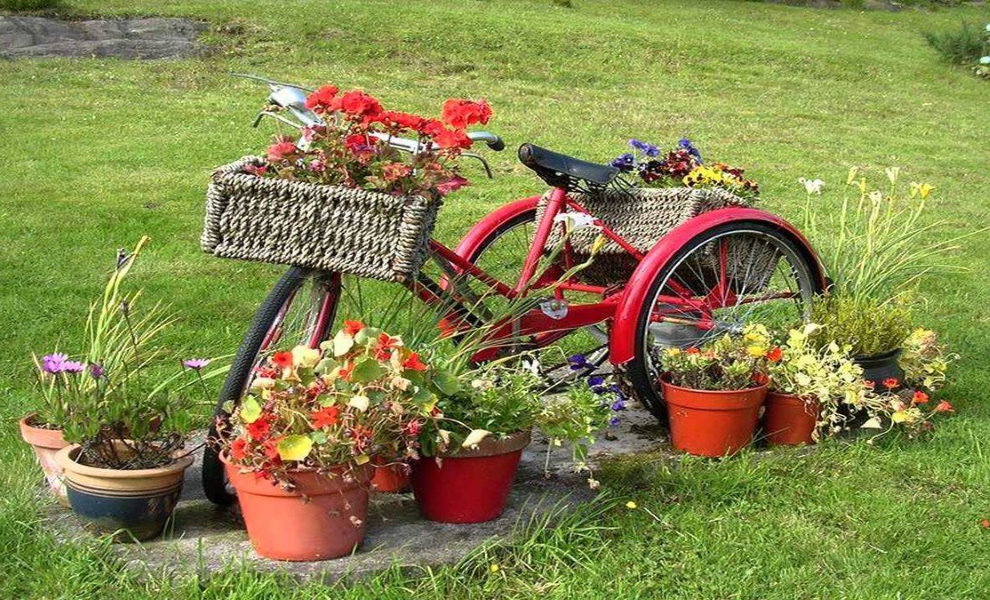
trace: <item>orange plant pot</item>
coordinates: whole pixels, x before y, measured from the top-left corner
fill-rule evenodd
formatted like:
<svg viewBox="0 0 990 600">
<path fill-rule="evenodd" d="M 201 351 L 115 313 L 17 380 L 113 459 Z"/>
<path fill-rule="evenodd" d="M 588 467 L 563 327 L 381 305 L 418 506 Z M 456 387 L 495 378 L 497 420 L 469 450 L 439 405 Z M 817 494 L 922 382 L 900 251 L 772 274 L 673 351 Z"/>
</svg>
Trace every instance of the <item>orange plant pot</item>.
<svg viewBox="0 0 990 600">
<path fill-rule="evenodd" d="M 56 458 L 58 451 L 70 445 L 64 440 L 62 430 L 40 428 L 33 426 L 35 415 L 31 414 L 19 420 L 20 431 L 24 441 L 31 445 L 40 466 L 44 474 L 48 489 L 58 502 L 65 507 L 70 507 L 65 486 L 63 470 Z"/>
<path fill-rule="evenodd" d="M 814 444 L 813 435 L 815 431 L 820 410 L 820 405 L 817 401 L 807 402 L 794 395 L 772 392 L 768 394 L 764 419 L 763 429 L 769 445 L 791 445 Z"/>
<path fill-rule="evenodd" d="M 405 462 L 397 463 L 388 463 L 383 459 L 379 457 L 375 457 L 372 461 L 373 467 L 373 476 L 371 482 L 371 486 L 375 491 L 383 493 L 401 493 L 409 491 L 410 486 L 409 471 L 409 467 Z"/>
<path fill-rule="evenodd" d="M 710 457 L 721 457 L 734 454 L 751 443 L 768 390 L 767 385 L 743 390 L 723 391 L 705 391 L 680 387 L 661 380 L 663 393 L 669 416 L 671 442 L 674 448 L 695 455 Z"/>
<path fill-rule="evenodd" d="M 343 469 L 334 469 L 335 477 L 319 474 L 315 471 L 303 470 L 290 473 L 297 488 L 287 492 L 266 479 L 257 478 L 254 473 L 241 473 L 239 467 L 229 463 L 225 456 L 221 456 L 230 482 L 235 488 L 249 538 L 258 554 L 271 559 L 287 561 L 313 561 L 331 559 L 351 554 L 362 542 L 365 534 L 369 500 L 370 465 L 355 471 L 353 477 L 345 481 L 341 474 Z"/>
</svg>

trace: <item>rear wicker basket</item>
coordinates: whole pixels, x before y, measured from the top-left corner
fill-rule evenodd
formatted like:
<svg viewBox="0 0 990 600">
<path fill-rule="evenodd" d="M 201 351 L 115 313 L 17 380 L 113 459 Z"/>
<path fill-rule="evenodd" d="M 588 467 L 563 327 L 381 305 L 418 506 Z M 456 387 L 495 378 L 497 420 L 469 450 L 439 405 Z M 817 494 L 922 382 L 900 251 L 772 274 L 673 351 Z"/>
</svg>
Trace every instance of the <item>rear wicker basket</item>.
<svg viewBox="0 0 990 600">
<path fill-rule="evenodd" d="M 442 202 L 417 196 L 403 197 L 365 190 L 260 177 L 243 171 L 248 164 L 265 165 L 264 158 L 245 157 L 215 170 L 208 188 L 205 222 L 201 243 L 203 250 L 220 257 L 293 265 L 352 274 L 385 281 L 404 282 L 415 278 L 427 256 L 428 244 Z"/>
<path fill-rule="evenodd" d="M 573 199 L 642 253 L 648 252 L 660 239 L 679 225 L 705 212 L 733 206 L 743 207 L 750 206 L 747 201 L 723 189 L 695 189 L 686 188 L 634 188 L 627 190 L 608 189 L 592 194 L 574 194 Z M 767 252 L 757 251 L 751 242 L 743 241 L 734 244 L 730 251 L 728 263 L 730 274 L 735 273 L 738 285 L 753 290 L 765 287 L 778 258 Z M 608 241 L 590 266 L 580 272 L 578 278 L 588 283 L 606 286 L 624 283 L 629 279 L 638 262 L 613 241 Z M 587 256 L 595 239 L 600 234 L 596 227 L 574 230 L 569 240 L 579 259 Z M 698 257 L 695 268 L 701 278 L 714 277 L 716 266 L 714 256 Z M 560 244 L 561 230 L 555 227 L 545 247 L 549 250 Z M 538 204 L 536 219 L 538 223 L 545 208 L 548 196 L 544 196 Z"/>
</svg>

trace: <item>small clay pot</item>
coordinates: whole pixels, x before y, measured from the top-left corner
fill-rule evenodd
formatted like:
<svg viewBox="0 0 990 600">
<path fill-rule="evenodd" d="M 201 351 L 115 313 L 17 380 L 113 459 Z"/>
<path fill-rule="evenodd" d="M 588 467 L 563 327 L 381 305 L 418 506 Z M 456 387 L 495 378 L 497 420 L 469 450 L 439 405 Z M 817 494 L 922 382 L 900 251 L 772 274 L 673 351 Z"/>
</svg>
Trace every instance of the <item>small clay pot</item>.
<svg viewBox="0 0 990 600">
<path fill-rule="evenodd" d="M 364 538 L 368 512 L 370 483 L 372 468 L 370 464 L 355 470 L 347 477 L 343 467 L 332 469 L 331 474 L 321 474 L 314 470 L 290 471 L 289 476 L 296 488 L 291 491 L 286 491 L 268 479 L 259 478 L 252 472 L 244 473 L 221 454 L 229 480 L 235 489 L 250 541 L 258 554 L 271 559 L 287 561 L 314 561 L 330 559 L 348 555 L 355 551 Z"/>
<path fill-rule="evenodd" d="M 424 517 L 433 521 L 448 523 L 475 523 L 493 520 L 501 515 L 507 503 L 523 450 L 531 441 L 531 431 L 519 431 L 502 438 L 491 435 L 482 440 L 476 447 L 437 457 L 424 457 L 414 462 L 411 479 L 414 496 Z"/>
<path fill-rule="evenodd" d="M 376 457 L 372 460 L 373 470 L 373 476 L 371 482 L 372 489 L 381 493 L 403 493 L 409 491 L 410 485 L 410 480 L 409 476 L 410 468 L 406 462 L 397 462 L 389 463 L 384 459 L 380 457 Z"/>
<path fill-rule="evenodd" d="M 71 445 L 59 451 L 56 458 L 63 469 L 69 501 L 74 512 L 82 521 L 87 530 L 98 535 L 114 535 L 114 541 L 145 541 L 160 535 L 174 511 L 182 491 L 185 470 L 193 463 L 193 458 L 180 450 L 171 464 L 159 468 L 128 470 L 99 468 L 81 464 L 76 461 L 81 449 L 78 445 Z M 120 452 L 127 448 L 120 443 Z"/>
<path fill-rule="evenodd" d="M 767 385 L 740 390 L 724 391 L 695 390 L 672 385 L 664 377 L 661 381 L 664 400 L 667 406 L 670 426 L 671 442 L 674 448 L 695 455 L 711 457 L 721 457 L 734 454 L 751 443 L 768 389 Z"/>
<path fill-rule="evenodd" d="M 62 430 L 36 427 L 36 414 L 30 414 L 19 421 L 20 430 L 23 440 L 31 445 L 45 478 L 48 489 L 58 502 L 65 507 L 69 507 L 69 503 L 64 482 L 62 469 L 55 457 L 57 452 L 69 445 L 64 439 Z"/>
<path fill-rule="evenodd" d="M 770 392 L 767 398 L 763 422 L 763 431 L 769 445 L 791 445 L 814 444 L 813 435 L 816 429 L 818 418 L 821 408 L 817 401 L 808 402 L 795 395 Z"/>
</svg>

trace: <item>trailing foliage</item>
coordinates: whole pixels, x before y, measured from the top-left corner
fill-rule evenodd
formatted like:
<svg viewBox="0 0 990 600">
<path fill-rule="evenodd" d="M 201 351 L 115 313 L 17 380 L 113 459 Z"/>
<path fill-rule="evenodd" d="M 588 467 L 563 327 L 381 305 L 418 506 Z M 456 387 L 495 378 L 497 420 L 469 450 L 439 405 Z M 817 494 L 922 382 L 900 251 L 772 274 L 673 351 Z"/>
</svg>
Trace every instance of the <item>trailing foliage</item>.
<svg viewBox="0 0 990 600">
<path fill-rule="evenodd" d="M 683 350 L 677 347 L 664 349 L 661 355 L 661 360 L 667 381 L 676 386 L 698 390 L 727 391 L 751 388 L 767 383 L 766 364 L 780 359 L 780 349 L 771 345 L 770 333 L 763 325 L 751 324 L 746 326 L 741 336 L 726 335 L 699 348 L 693 347 Z"/>
</svg>

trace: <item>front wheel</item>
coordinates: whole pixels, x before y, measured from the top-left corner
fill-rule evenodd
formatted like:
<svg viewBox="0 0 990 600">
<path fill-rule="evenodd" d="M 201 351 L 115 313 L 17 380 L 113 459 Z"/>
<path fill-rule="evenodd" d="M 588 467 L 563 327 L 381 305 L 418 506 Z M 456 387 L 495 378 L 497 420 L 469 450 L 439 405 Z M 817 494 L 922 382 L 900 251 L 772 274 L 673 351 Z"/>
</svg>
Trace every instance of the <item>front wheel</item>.
<svg viewBox="0 0 990 600">
<path fill-rule="evenodd" d="M 650 283 L 644 304 L 639 311 L 635 332 L 635 355 L 626 368 L 626 375 L 640 400 L 666 426 L 667 414 L 659 380 L 661 375 L 660 352 L 665 348 L 698 346 L 726 334 L 739 334 L 748 323 L 761 323 L 772 329 L 788 328 L 809 319 L 812 299 L 823 291 L 817 262 L 806 247 L 787 233 L 770 224 L 758 222 L 736 222 L 721 225 L 699 233 L 670 257 L 657 272 Z"/>
<path fill-rule="evenodd" d="M 296 267 L 291 267 L 278 281 L 258 310 L 236 354 L 220 394 L 204 453 L 202 469 L 202 482 L 205 494 L 210 501 L 222 505 L 231 503 L 235 499 L 228 484 L 223 465 L 219 459 L 218 426 L 229 417 L 228 410 L 238 403 L 249 387 L 254 370 L 266 360 L 272 352 L 291 348 L 303 344 L 316 347 L 330 335 L 341 295 L 341 279 L 339 274 Z"/>
</svg>

